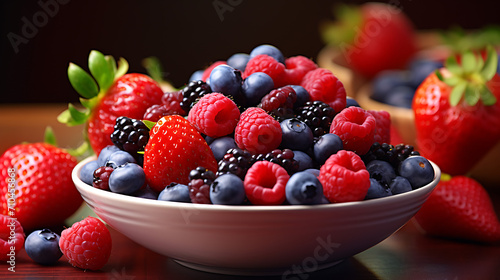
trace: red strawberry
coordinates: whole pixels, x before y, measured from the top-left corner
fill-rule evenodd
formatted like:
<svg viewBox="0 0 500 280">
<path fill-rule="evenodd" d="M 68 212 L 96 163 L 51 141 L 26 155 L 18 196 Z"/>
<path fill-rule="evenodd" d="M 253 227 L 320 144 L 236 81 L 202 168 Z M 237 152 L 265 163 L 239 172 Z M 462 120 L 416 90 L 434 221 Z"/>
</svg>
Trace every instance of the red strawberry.
<svg viewBox="0 0 500 280">
<path fill-rule="evenodd" d="M 173 182 L 187 185 L 189 182 L 188 174 L 198 166 L 202 166 L 215 173 L 217 170 L 217 162 L 209 146 L 193 125 L 181 116 L 175 115 L 172 115 L 161 118 L 150 131 L 150 139 L 145 149 L 144 158 L 144 170 L 148 183 L 152 189 L 158 192 L 162 191 L 166 186 Z"/>
<path fill-rule="evenodd" d="M 97 155 L 105 147 L 112 144 L 110 137 L 117 117 L 122 116 L 137 119 L 141 119 L 148 108 L 155 104 L 162 104 L 163 92 L 158 83 L 146 75 L 134 73 L 123 75 L 129 67 L 123 58 L 117 70 L 113 59 L 97 51 L 92 51 L 89 56 L 89 67 L 92 77 L 76 64 L 70 64 L 68 71 L 69 80 L 77 92 L 83 97 L 81 101 L 86 111 L 80 111 L 70 104 L 67 110 L 58 117 L 59 121 L 71 125 L 82 124 L 88 122 L 87 134 L 92 148 Z"/>
<path fill-rule="evenodd" d="M 0 158 L 0 214 L 14 216 L 23 226 L 27 230 L 61 224 L 79 208 L 82 203 L 82 199 L 71 179 L 71 173 L 77 162 L 75 158 L 60 148 L 44 143 L 36 143 L 32 144 L 19 144 L 8 149 Z"/>
<path fill-rule="evenodd" d="M 427 234 L 442 237 L 473 241 L 489 243 L 500 242 L 500 223 L 496 215 L 490 198 L 487 192 L 478 182 L 471 178 L 464 176 L 456 176 L 446 181 L 443 177 L 436 188 L 414 218 L 420 226 Z"/>
<path fill-rule="evenodd" d="M 322 33 L 324 40 L 328 43 L 338 47 L 342 53 L 346 61 L 351 68 L 361 74 L 367 77 L 373 77 L 382 70 L 404 68 L 416 52 L 415 32 L 411 22 L 401 10 L 391 5 L 380 3 L 366 3 L 358 7 L 341 6 L 336 9 L 338 21 L 333 23 L 326 25 Z"/>
<path fill-rule="evenodd" d="M 500 103 L 496 101 L 500 96 L 500 76 L 496 74 L 497 64 L 497 53 L 490 48 L 486 62 L 471 52 L 464 54 L 462 61 L 463 66 L 458 65 L 454 56 L 450 58 L 445 63 L 446 67 L 437 71 L 426 78 L 416 91 L 413 104 L 417 134 L 417 143 L 421 154 L 438 165 L 443 172 L 453 175 L 462 175 L 469 171 L 490 149 L 500 141 Z"/>
</svg>

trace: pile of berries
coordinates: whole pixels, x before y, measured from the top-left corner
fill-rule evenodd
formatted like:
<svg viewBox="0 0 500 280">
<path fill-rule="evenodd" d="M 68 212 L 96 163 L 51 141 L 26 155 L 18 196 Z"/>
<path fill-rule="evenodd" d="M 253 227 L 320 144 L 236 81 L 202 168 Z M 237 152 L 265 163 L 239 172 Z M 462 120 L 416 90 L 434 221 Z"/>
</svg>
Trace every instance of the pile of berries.
<svg viewBox="0 0 500 280">
<path fill-rule="evenodd" d="M 387 112 L 365 110 L 347 96 L 343 85 L 330 70 L 319 68 L 311 59 L 301 56 L 287 58 L 274 46 L 262 45 L 245 54 L 238 53 L 223 61 L 218 61 L 206 69 L 194 72 L 185 88 L 179 91 L 164 93 L 165 101 L 148 111 L 145 122 L 124 117 L 118 118 L 112 138 L 114 145 L 104 148 L 97 159 L 86 164 L 79 175 L 83 181 L 97 188 L 119 193 L 160 200 L 209 204 L 253 205 L 320 204 L 363 200 L 398 194 L 422 187 L 434 180 L 434 170 L 430 162 L 421 156 L 408 145 L 390 146 L 390 117 Z"/>
</svg>

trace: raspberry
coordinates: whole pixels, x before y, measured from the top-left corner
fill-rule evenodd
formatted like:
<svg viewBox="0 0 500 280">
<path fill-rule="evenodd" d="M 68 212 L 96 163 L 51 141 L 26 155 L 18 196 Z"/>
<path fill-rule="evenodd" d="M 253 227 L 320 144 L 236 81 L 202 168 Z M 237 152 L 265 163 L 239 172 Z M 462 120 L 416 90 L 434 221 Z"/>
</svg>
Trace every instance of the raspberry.
<svg viewBox="0 0 500 280">
<path fill-rule="evenodd" d="M 0 261 L 9 261 L 10 257 L 9 254 L 12 255 L 12 251 L 14 251 L 14 256 L 24 247 L 24 243 L 25 237 L 23 229 L 19 221 L 9 216 L 0 214 Z M 11 250 L 13 246 L 14 250 Z"/>
<path fill-rule="evenodd" d="M 189 195 L 192 203 L 203 204 L 212 204 L 210 198 L 210 184 L 206 184 L 203 179 L 195 179 L 190 181 L 188 185 L 189 189 Z"/>
<path fill-rule="evenodd" d="M 366 110 L 375 117 L 376 124 L 374 138 L 374 142 L 385 143 L 390 143 L 391 137 L 391 122 L 390 115 L 388 112 L 384 111 Z"/>
<path fill-rule="evenodd" d="M 247 151 L 238 148 L 234 148 L 227 151 L 223 158 L 219 161 L 218 166 L 218 170 L 215 176 L 218 176 L 229 173 L 233 174 L 237 176 L 243 180 L 245 176 L 247 171 L 252 163 L 252 155 Z"/>
<path fill-rule="evenodd" d="M 300 85 L 303 78 L 308 72 L 313 70 L 317 68 L 317 65 L 310 59 L 306 57 L 302 56 L 289 57 L 291 58 L 286 59 L 285 64 L 286 65 L 285 74 L 286 84 L 293 85 Z"/>
<path fill-rule="evenodd" d="M 69 228 L 62 231 L 59 243 L 60 248 L 62 252 L 73 266 L 83 269 L 98 270 L 102 268 L 107 262 L 111 252 L 112 242 L 110 233 L 106 226 L 98 219 L 94 217 L 88 217 L 83 220 L 75 223 Z"/>
<path fill-rule="evenodd" d="M 202 81 L 206 82 L 210 76 L 211 73 L 214 68 L 220 65 L 225 65 L 227 64 L 226 61 L 216 61 L 203 71 L 203 73 L 201 79 Z"/>
<path fill-rule="evenodd" d="M 180 103 L 182 101 L 183 97 L 182 91 L 176 91 L 174 92 L 165 92 L 161 100 L 163 105 L 165 105 L 168 111 L 172 114 L 184 115 L 187 113 L 181 108 Z"/>
<path fill-rule="evenodd" d="M 169 111 L 167 106 L 165 105 L 155 104 L 148 108 L 145 113 L 142 119 L 147 120 L 152 122 L 156 122 L 161 118 L 164 116 L 175 114 Z"/>
<path fill-rule="evenodd" d="M 375 119 L 372 114 L 361 108 L 357 107 L 350 107 L 343 110 L 338 114 L 337 114 L 333 120 L 330 128 L 330 132 L 339 136 L 342 140 L 344 145 L 344 149 L 356 152 L 358 155 L 362 155 L 368 152 L 371 146 L 375 142 L 373 141 L 375 131 L 376 123 Z"/>
<path fill-rule="evenodd" d="M 264 54 L 260 54 L 252 58 L 248 61 L 247 65 L 243 74 L 244 79 L 254 73 L 258 72 L 262 72 L 270 76 L 273 80 L 275 88 L 281 87 L 286 85 L 285 76 L 285 65 L 277 61 L 272 57 Z"/>
<path fill-rule="evenodd" d="M 332 121 L 335 115 L 335 110 L 325 103 L 321 101 L 308 101 L 301 107 L 296 110 L 296 118 L 307 124 L 313 133 L 314 137 L 319 137 L 329 132 Z"/>
<path fill-rule="evenodd" d="M 239 148 L 246 150 L 253 154 L 267 153 L 275 149 L 280 145 L 282 137 L 282 132 L 280 124 L 275 120 L 261 108 L 250 107 L 241 114 L 240 119 L 235 130 L 235 141 Z"/>
<path fill-rule="evenodd" d="M 336 77 L 329 70 L 322 68 L 318 68 L 308 72 L 304 77 L 300 85 L 309 93 L 312 101 L 318 100 L 326 103 L 332 107 L 336 112 L 339 112 L 346 107 L 346 92 L 344 87 L 341 81 Z"/>
<path fill-rule="evenodd" d="M 221 137 L 232 133 L 238 122 L 240 116 L 240 112 L 236 104 L 232 100 L 220 93 L 211 93 L 204 96 L 193 106 L 188 115 L 188 121 L 196 127 L 201 133 L 214 138 Z"/>
<path fill-rule="evenodd" d="M 285 191 L 285 187 L 290 177 L 285 169 L 279 165 L 268 161 L 258 161 L 252 165 L 245 176 L 244 185 L 246 196 L 252 204 L 261 205 L 278 205 L 284 203 L 286 196 Z"/>
<path fill-rule="evenodd" d="M 197 100 L 203 96 L 212 92 L 212 91 L 209 85 L 203 81 L 199 80 L 200 81 L 192 81 L 184 88 L 183 88 L 181 92 L 183 96 L 181 101 L 179 105 L 186 114 L 189 112 L 193 105 Z"/>
<path fill-rule="evenodd" d="M 320 169 L 319 180 L 323 186 L 324 194 L 327 199 L 333 203 L 338 202 L 359 201 L 364 199 L 370 186 L 370 177 L 369 173 L 366 169 L 365 165 L 361 159 L 356 153 L 350 151 L 342 150 L 329 157 L 325 163 Z"/>
<path fill-rule="evenodd" d="M 93 187 L 100 189 L 109 191 L 109 178 L 111 174 L 114 170 L 114 168 L 109 166 L 101 166 L 94 171 L 93 176 Z"/>
</svg>

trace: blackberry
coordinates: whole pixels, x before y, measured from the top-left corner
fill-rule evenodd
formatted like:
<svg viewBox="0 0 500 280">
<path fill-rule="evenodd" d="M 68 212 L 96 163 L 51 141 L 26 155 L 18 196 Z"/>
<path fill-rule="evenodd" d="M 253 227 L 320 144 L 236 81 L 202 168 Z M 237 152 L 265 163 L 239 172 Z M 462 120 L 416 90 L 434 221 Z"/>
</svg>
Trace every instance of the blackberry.
<svg viewBox="0 0 500 280">
<path fill-rule="evenodd" d="M 190 172 L 188 176 L 189 180 L 202 179 L 205 184 L 211 184 L 215 178 L 215 174 L 211 171 L 206 168 L 200 166 L 190 171 Z"/>
<path fill-rule="evenodd" d="M 210 186 L 215 179 L 215 174 L 211 171 L 203 167 L 198 167 L 190 172 L 188 177 L 190 181 L 188 185 L 189 189 L 189 195 L 192 203 L 205 204 L 211 204 L 210 195 Z"/>
<path fill-rule="evenodd" d="M 181 90 L 182 95 L 182 99 L 179 104 L 181 108 L 185 111 L 186 115 L 192 107 L 196 101 L 198 99 L 207 94 L 213 92 L 208 84 L 201 80 L 191 81 L 186 87 Z"/>
<path fill-rule="evenodd" d="M 114 168 L 106 166 L 102 166 L 98 168 L 93 172 L 93 187 L 104 190 L 110 190 L 109 187 L 108 181 L 111 174 L 114 170 Z"/>
<path fill-rule="evenodd" d="M 375 142 L 370 149 L 362 158 L 365 163 L 366 164 L 373 160 L 380 160 L 385 161 L 391 164 L 395 168 L 403 161 L 410 156 L 420 155 L 419 151 L 415 151 L 413 146 L 409 145 L 399 144 L 395 146 L 387 143 L 383 143 Z"/>
<path fill-rule="evenodd" d="M 218 170 L 216 174 L 217 177 L 224 174 L 231 173 L 238 176 L 243 180 L 246 174 L 252 163 L 252 155 L 247 151 L 238 148 L 234 148 L 227 151 L 223 158 L 219 161 L 218 166 Z"/>
<path fill-rule="evenodd" d="M 129 118 L 124 116 L 119 116 L 116 120 L 113 133 L 111 135 L 111 140 L 118 148 L 127 152 L 133 156 L 138 162 L 138 163 L 142 163 L 143 155 L 138 153 L 140 151 L 144 151 L 145 147 L 149 140 L 149 129 L 142 121 L 134 119 Z"/>
<path fill-rule="evenodd" d="M 329 133 L 331 123 L 336 114 L 335 110 L 327 104 L 321 101 L 309 101 L 304 104 L 305 105 L 295 110 L 296 118 L 304 122 L 309 126 L 313 133 L 314 137 L 318 137 L 327 133 Z"/>
<path fill-rule="evenodd" d="M 298 170 L 299 166 L 298 162 L 294 158 L 294 153 L 291 149 L 287 149 L 279 150 L 281 149 L 276 149 L 266 154 L 258 154 L 252 156 L 252 164 L 258 161 L 267 161 L 278 164 L 284 168 L 290 175 L 296 173 Z"/>
<path fill-rule="evenodd" d="M 257 106 L 263 109 L 276 119 L 277 121 L 281 122 L 282 120 L 294 117 L 293 106 L 297 99 L 296 91 L 290 86 L 286 86 L 279 88 L 273 90 L 262 98 L 261 103 Z"/>
</svg>

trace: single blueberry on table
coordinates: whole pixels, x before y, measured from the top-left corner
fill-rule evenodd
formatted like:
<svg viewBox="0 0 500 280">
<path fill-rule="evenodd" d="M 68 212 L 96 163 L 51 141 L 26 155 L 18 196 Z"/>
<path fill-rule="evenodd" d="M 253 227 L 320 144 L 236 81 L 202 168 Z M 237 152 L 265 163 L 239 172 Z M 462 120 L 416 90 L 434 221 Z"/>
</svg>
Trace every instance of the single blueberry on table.
<svg viewBox="0 0 500 280">
<path fill-rule="evenodd" d="M 304 171 L 302 172 L 298 172 L 292 175 L 288 181 L 285 187 L 286 199 L 291 204 L 298 204 L 305 205 L 322 204 L 323 196 L 323 187 L 322 185 L 316 176 L 309 172 Z"/>
<path fill-rule="evenodd" d="M 400 175 L 406 178 L 410 183 L 413 189 L 417 189 L 421 187 L 426 185 L 434 180 L 435 173 L 433 167 L 429 161 L 425 158 L 421 156 L 411 156 L 406 159 L 400 163 L 398 171 Z"/>
<path fill-rule="evenodd" d="M 187 203 L 191 202 L 191 200 L 189 194 L 189 188 L 187 185 L 175 183 L 172 183 L 165 187 L 166 188 L 162 191 L 161 191 L 158 197 L 158 200 L 166 201 L 181 202 L 187 202 Z"/>
<path fill-rule="evenodd" d="M 31 259 L 36 262 L 43 265 L 53 265 L 60 259 L 63 254 L 60 249 L 59 242 L 60 236 L 48 229 L 47 229 L 33 231 L 26 239 L 25 244 L 25 248 L 26 252 Z"/>
<path fill-rule="evenodd" d="M 282 132 L 282 140 L 281 144 L 282 148 L 287 148 L 292 150 L 296 150 L 305 151 L 309 149 L 313 143 L 314 137 L 312 132 L 310 128 L 303 122 L 295 118 L 283 120 L 280 124 Z"/>
<path fill-rule="evenodd" d="M 379 183 L 379 181 L 373 178 L 370 178 L 370 186 L 367 193 L 365 197 L 365 200 L 373 199 L 377 198 L 386 197 L 392 195 L 390 189 L 386 187 Z"/>
<path fill-rule="evenodd" d="M 112 192 L 124 194 L 131 194 L 137 191 L 144 185 L 146 177 L 144 171 L 142 167 L 135 163 L 126 163 L 126 164 L 118 166 L 111 174 L 108 182 L 109 188 Z"/>
<path fill-rule="evenodd" d="M 228 205 L 240 205 L 244 203 L 245 197 L 245 191 L 244 187 L 243 182 L 239 177 L 231 173 L 227 173 L 220 176 L 216 178 L 210 187 L 210 199 L 213 204 Z"/>
</svg>

